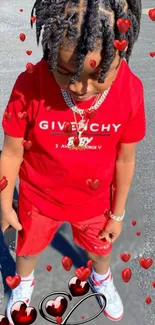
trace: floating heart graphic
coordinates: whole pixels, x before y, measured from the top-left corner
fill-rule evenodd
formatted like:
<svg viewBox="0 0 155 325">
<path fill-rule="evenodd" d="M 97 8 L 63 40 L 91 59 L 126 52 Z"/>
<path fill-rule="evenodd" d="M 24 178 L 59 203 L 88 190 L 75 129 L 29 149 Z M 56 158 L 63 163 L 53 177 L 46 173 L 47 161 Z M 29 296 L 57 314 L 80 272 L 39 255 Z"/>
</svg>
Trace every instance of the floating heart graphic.
<svg viewBox="0 0 155 325">
<path fill-rule="evenodd" d="M 75 297 L 82 296 L 88 293 L 90 287 L 88 282 L 84 281 L 80 281 L 77 277 L 72 277 L 74 278 L 71 278 L 68 284 L 69 289 L 72 295 L 73 296 Z"/>
<path fill-rule="evenodd" d="M 10 325 L 9 321 L 7 317 L 4 316 L 6 315 L 0 315 L 0 325 Z"/>
<path fill-rule="evenodd" d="M 36 20 L 36 16 L 32 16 L 31 19 L 31 20 L 33 24 Z"/>
<path fill-rule="evenodd" d="M 32 54 L 32 50 L 26 50 L 26 54 L 30 56 Z"/>
<path fill-rule="evenodd" d="M 124 49 L 126 48 L 128 44 L 127 40 L 115 40 L 114 43 L 115 48 L 120 51 L 126 50 Z"/>
<path fill-rule="evenodd" d="M 67 256 L 66 256 L 62 258 L 62 264 L 63 268 L 67 271 L 70 271 L 71 268 L 73 263 L 71 258 Z"/>
<path fill-rule="evenodd" d="M 136 235 L 139 236 L 141 235 L 141 232 L 136 232 Z"/>
<path fill-rule="evenodd" d="M 152 57 L 155 57 L 155 52 L 151 52 L 148 54 Z"/>
<path fill-rule="evenodd" d="M 93 190 L 97 190 L 99 187 L 101 183 L 100 180 L 96 179 L 94 182 L 92 179 L 88 179 L 86 182 L 87 186 L 91 189 Z"/>
<path fill-rule="evenodd" d="M 155 281 L 154 282 L 153 280 L 152 285 L 155 289 Z"/>
<path fill-rule="evenodd" d="M 18 113 L 18 117 L 21 119 L 25 119 L 27 116 L 27 112 L 26 111 L 22 111 Z"/>
<path fill-rule="evenodd" d="M 65 312 L 67 308 L 68 304 L 68 302 L 66 298 L 62 296 L 58 296 L 55 300 L 50 300 L 46 303 L 46 307 L 45 307 L 48 314 L 50 314 L 52 316 L 57 317 L 57 316 L 61 317 Z"/>
<path fill-rule="evenodd" d="M 96 61 L 94 60 L 90 60 L 89 64 L 90 62 L 90 67 L 93 69 L 95 69 L 96 65 Z"/>
<path fill-rule="evenodd" d="M 125 32 L 124 33 L 128 31 L 131 26 L 131 21 L 127 19 L 123 19 L 121 18 L 117 20 L 117 26 L 121 32 Z"/>
<path fill-rule="evenodd" d="M 37 312 L 35 308 L 33 307 L 27 307 L 27 306 L 24 302 L 20 301 L 16 303 L 12 306 L 11 312 L 11 316 L 13 321 L 15 325 L 20 325 L 25 324 L 23 325 L 28 325 L 33 324 L 37 317 Z"/>
<path fill-rule="evenodd" d="M 23 43 L 25 41 L 26 37 L 27 36 L 23 33 L 22 32 L 19 36 L 20 39 Z"/>
<path fill-rule="evenodd" d="M 46 108 L 47 112 L 49 112 L 53 109 L 51 108 L 53 107 L 49 106 L 47 107 Z"/>
<path fill-rule="evenodd" d="M 3 179 L 0 180 L 0 192 L 5 189 L 8 184 L 8 182 L 5 176 L 1 178 Z"/>
<path fill-rule="evenodd" d="M 11 289 L 15 289 L 20 283 L 21 281 L 21 277 L 18 275 L 14 275 L 16 276 L 7 276 L 5 280 L 7 284 Z"/>
<path fill-rule="evenodd" d="M 122 273 L 122 277 L 123 281 L 127 283 L 128 282 L 129 282 L 132 276 L 132 272 L 131 269 L 127 268 L 123 270 Z"/>
<path fill-rule="evenodd" d="M 77 136 L 75 137 L 74 138 L 73 142 L 75 147 L 78 147 L 80 142 L 79 138 Z"/>
<path fill-rule="evenodd" d="M 119 255 L 121 256 L 119 257 L 123 260 L 121 261 L 128 262 L 131 256 L 132 255 L 128 254 L 123 253 Z"/>
<path fill-rule="evenodd" d="M 153 301 L 152 300 L 150 297 L 146 297 L 145 300 L 146 303 L 149 304 Z"/>
<path fill-rule="evenodd" d="M 150 9 L 148 13 L 151 20 L 154 21 L 155 21 L 155 8 L 151 9 Z"/>
<path fill-rule="evenodd" d="M 52 269 L 52 266 L 50 265 L 46 265 L 46 269 L 49 273 Z"/>
<path fill-rule="evenodd" d="M 66 132 L 70 133 L 71 131 L 72 133 L 72 126 L 70 122 L 66 122 L 64 125 L 63 131 Z"/>
<path fill-rule="evenodd" d="M 26 69 L 29 74 L 32 74 L 34 70 L 34 67 L 32 63 L 28 62 L 26 65 Z"/>
<path fill-rule="evenodd" d="M 140 258 L 139 263 L 144 269 L 147 269 L 151 267 L 153 263 L 153 259 L 151 258 L 146 258 L 148 259 L 142 258 Z"/>
<path fill-rule="evenodd" d="M 23 147 L 27 150 L 29 150 L 32 145 L 32 141 L 28 140 L 30 141 L 24 140 L 22 142 Z"/>
<path fill-rule="evenodd" d="M 75 270 L 75 274 L 80 281 L 87 281 L 91 274 L 91 269 L 86 267 L 87 268 L 80 269 L 82 268 L 78 268 Z"/>
<path fill-rule="evenodd" d="M 136 221 L 134 219 L 132 222 L 133 227 L 134 226 L 136 225 Z"/>
<path fill-rule="evenodd" d="M 85 117 L 89 119 L 92 119 L 96 114 L 96 110 L 95 109 L 90 111 L 89 110 L 85 110 L 84 113 Z"/>
<path fill-rule="evenodd" d="M 5 111 L 4 115 L 7 120 L 11 120 L 12 116 L 11 111 L 10 113 L 6 112 Z"/>
<path fill-rule="evenodd" d="M 88 260 L 86 266 L 87 264 L 87 268 L 92 269 L 93 265 L 93 261 L 91 260 L 92 259 Z"/>
<path fill-rule="evenodd" d="M 56 319 L 57 324 L 61 324 L 63 320 L 62 317 L 57 316 Z"/>
<path fill-rule="evenodd" d="M 81 316 L 81 319 L 84 319 L 85 317 L 86 316 Z"/>
</svg>

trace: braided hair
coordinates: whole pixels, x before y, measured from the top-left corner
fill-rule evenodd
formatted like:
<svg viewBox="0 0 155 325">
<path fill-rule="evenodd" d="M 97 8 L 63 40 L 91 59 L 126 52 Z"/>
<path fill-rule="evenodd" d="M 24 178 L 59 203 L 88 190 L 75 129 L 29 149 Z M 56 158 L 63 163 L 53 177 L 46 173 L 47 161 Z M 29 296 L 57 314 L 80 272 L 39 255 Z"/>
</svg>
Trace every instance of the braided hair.
<svg viewBox="0 0 155 325">
<path fill-rule="evenodd" d="M 77 56 L 76 63 L 76 74 L 73 75 L 70 81 L 72 83 L 79 78 L 81 71 L 83 70 L 84 60 L 88 52 L 100 48 L 103 53 L 103 57 L 100 74 L 98 82 L 103 84 L 106 74 L 110 67 L 114 59 L 115 55 L 114 40 L 116 39 L 121 40 L 126 39 L 128 43 L 128 47 L 127 51 L 119 51 L 119 56 L 129 62 L 129 59 L 132 52 L 133 46 L 138 37 L 140 29 L 141 11 L 141 0 L 36 0 L 31 12 L 31 27 L 33 27 L 32 19 L 35 11 L 36 23 L 36 32 L 37 44 L 38 46 L 42 29 L 44 27 L 42 38 L 42 43 L 44 59 L 49 61 L 49 68 L 52 73 L 57 69 L 57 63 L 60 47 L 76 49 Z M 119 30 L 116 23 L 119 18 L 130 20 L 131 24 L 129 30 L 125 33 Z"/>
</svg>

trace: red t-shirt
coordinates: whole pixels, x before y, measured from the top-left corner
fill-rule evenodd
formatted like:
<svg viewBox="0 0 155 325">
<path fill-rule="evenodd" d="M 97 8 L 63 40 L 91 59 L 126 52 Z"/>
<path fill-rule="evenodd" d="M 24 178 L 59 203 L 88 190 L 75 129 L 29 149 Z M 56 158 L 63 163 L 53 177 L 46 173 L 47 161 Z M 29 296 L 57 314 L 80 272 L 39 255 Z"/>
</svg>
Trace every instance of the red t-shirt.
<svg viewBox="0 0 155 325">
<path fill-rule="evenodd" d="M 98 108 L 95 116 L 89 121 L 88 128 L 83 136 L 90 139 L 85 150 L 71 150 L 67 148 L 68 136 L 71 142 L 76 133 L 75 123 L 72 110 L 66 104 L 61 93 L 60 89 L 53 76 L 49 71 L 48 63 L 43 59 L 35 65 L 33 74 L 30 74 L 26 71 L 20 74 L 15 83 L 7 106 L 5 112 L 2 123 L 4 131 L 9 135 L 13 137 L 23 137 L 27 140 L 32 142 L 30 149 L 24 151 L 24 159 L 20 169 L 20 194 L 24 193 L 29 201 L 41 211 L 45 215 L 59 220 L 70 221 L 80 221 L 92 218 L 103 213 L 105 209 L 109 207 L 110 185 L 112 183 L 115 165 L 117 146 L 121 143 L 129 143 L 141 141 L 145 135 L 145 120 L 143 90 L 142 82 L 133 74 L 125 61 L 122 61 L 116 78 L 103 104 Z M 73 132 L 71 135 L 66 134 L 63 129 L 64 122 L 72 122 Z M 78 103 L 78 108 L 88 108 L 92 105 L 92 100 Z M 20 115 L 24 111 L 28 112 L 25 119 Z M 80 116 L 76 115 L 79 121 Z"/>
</svg>

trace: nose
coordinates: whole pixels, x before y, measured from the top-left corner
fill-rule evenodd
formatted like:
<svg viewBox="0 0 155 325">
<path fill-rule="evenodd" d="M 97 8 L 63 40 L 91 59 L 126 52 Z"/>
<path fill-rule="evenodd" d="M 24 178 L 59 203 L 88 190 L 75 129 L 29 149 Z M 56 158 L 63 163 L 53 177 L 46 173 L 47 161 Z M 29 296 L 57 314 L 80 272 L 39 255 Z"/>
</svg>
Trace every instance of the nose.
<svg viewBox="0 0 155 325">
<path fill-rule="evenodd" d="M 79 80 L 77 80 L 73 83 L 75 84 L 70 84 L 69 86 L 69 90 L 74 94 L 81 96 L 84 96 L 88 91 L 89 85 L 88 87 L 88 82 L 86 82 Z"/>
</svg>

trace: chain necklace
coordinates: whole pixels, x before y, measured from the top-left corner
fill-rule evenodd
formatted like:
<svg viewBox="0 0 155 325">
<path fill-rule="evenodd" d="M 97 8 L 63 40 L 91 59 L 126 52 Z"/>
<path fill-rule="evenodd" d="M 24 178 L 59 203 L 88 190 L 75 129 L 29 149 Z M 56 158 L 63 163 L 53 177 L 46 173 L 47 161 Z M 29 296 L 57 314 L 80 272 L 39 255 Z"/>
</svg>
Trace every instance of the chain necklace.
<svg viewBox="0 0 155 325">
<path fill-rule="evenodd" d="M 61 89 L 61 92 L 66 103 L 69 108 L 76 113 L 82 116 L 83 114 L 84 116 L 84 113 L 85 109 L 80 109 L 74 104 L 73 103 L 70 96 L 67 91 L 66 91 L 63 89 Z M 88 107 L 88 111 L 95 110 L 97 110 L 103 102 L 105 99 L 110 89 L 110 87 L 106 90 L 105 90 L 97 102 L 89 108 Z"/>
<path fill-rule="evenodd" d="M 88 125 L 90 119 L 96 114 L 96 110 L 98 109 L 105 99 L 110 89 L 110 86 L 108 89 L 104 91 L 102 95 L 97 96 L 94 101 L 90 108 L 86 109 L 79 109 L 76 104 L 74 98 L 71 97 L 68 93 L 68 92 L 62 89 L 61 90 L 63 97 L 68 107 L 72 110 L 74 116 L 75 124 L 76 122 L 77 135 L 78 136 L 74 137 L 72 145 L 70 145 L 70 141 L 68 138 L 68 145 L 67 145 L 69 149 L 79 150 L 86 149 L 87 143 L 87 139 L 85 143 L 84 139 L 86 139 L 81 137 L 85 129 Z M 80 115 L 82 119 L 78 122 L 77 123 L 76 113 Z"/>
</svg>

